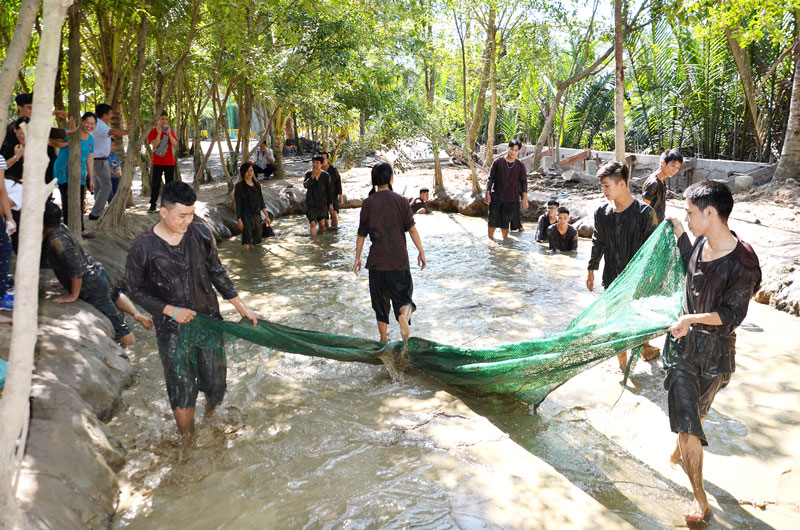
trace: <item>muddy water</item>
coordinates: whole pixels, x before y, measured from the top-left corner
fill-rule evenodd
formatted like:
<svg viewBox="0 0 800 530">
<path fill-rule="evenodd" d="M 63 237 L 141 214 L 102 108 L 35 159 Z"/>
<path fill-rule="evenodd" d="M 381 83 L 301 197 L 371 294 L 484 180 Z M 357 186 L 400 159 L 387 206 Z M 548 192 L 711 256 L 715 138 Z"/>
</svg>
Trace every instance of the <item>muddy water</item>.
<svg viewBox="0 0 800 530">
<path fill-rule="evenodd" d="M 553 477 L 550 489 L 532 485 L 533 471 L 521 471 L 540 458 L 600 503 L 598 511 L 579 499 L 557 511 L 586 512 L 587 520 L 572 525 L 587 526 L 657 528 L 674 525 L 689 493 L 684 484 L 653 469 L 587 420 L 585 409 L 569 401 L 592 401 L 588 388 L 557 392 L 533 415 L 517 401 L 465 394 L 420 374 L 408 374 L 403 382 L 392 382 L 382 367 L 317 359 L 238 344 L 229 351 L 228 393 L 216 416 L 202 421 L 202 396 L 198 401 L 197 446 L 181 449 L 167 403 L 154 338 L 138 332 L 139 343 L 131 356 L 138 379 L 124 397 L 127 408 L 111 424 L 112 433 L 128 448 L 128 463 L 119 475 L 123 492 L 114 528 L 337 528 L 406 527 L 439 528 L 540 527 L 544 509 L 538 499 L 574 495 Z M 589 244 L 582 240 L 577 257 L 548 255 L 534 242 L 532 230 L 499 244 L 487 243 L 485 221 L 456 215 L 435 214 L 417 219 L 429 265 L 423 272 L 412 266 L 417 308 L 411 334 L 459 346 L 513 342 L 558 331 L 593 300 L 583 284 Z M 279 237 L 248 253 L 235 240 L 220 244 L 220 255 L 245 301 L 265 318 L 299 328 L 378 338 L 365 273 L 356 278 L 352 271 L 358 211 L 344 211 L 339 229 L 310 240 L 304 218 L 282 218 L 274 225 Z M 763 525 L 748 512 L 741 509 L 721 518 L 727 527 Z M 400 338 L 395 322 L 390 327 L 390 341 Z M 657 380 L 659 369 L 647 366 L 644 370 Z M 234 318 L 232 306 L 222 304 L 227 318 Z M 619 395 L 619 385 L 610 391 L 612 403 Z M 409 240 L 409 254 L 414 262 L 417 254 Z"/>
</svg>

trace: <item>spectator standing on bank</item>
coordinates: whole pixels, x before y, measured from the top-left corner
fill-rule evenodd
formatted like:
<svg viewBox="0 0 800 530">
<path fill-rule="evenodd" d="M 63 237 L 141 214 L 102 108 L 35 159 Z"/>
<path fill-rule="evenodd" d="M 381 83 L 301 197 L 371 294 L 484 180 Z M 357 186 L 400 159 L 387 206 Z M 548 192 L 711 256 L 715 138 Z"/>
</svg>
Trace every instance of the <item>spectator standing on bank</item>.
<svg viewBox="0 0 800 530">
<path fill-rule="evenodd" d="M 110 127 L 109 123 L 114 118 L 114 112 L 111 106 L 106 104 L 98 104 L 95 109 L 97 119 L 95 128 L 92 132 L 94 143 L 94 156 L 93 160 L 94 168 L 95 202 L 89 214 L 89 220 L 97 220 L 102 213 L 112 193 L 112 183 L 109 159 L 112 149 L 112 136 L 120 137 L 128 134 L 129 131 Z"/>
<path fill-rule="evenodd" d="M 149 133 L 147 139 L 153 149 L 151 180 L 151 196 L 149 212 L 155 212 L 163 177 L 165 185 L 174 180 L 175 162 L 174 149 L 177 145 L 177 138 L 170 126 L 167 112 L 163 110 L 155 126 Z"/>
</svg>

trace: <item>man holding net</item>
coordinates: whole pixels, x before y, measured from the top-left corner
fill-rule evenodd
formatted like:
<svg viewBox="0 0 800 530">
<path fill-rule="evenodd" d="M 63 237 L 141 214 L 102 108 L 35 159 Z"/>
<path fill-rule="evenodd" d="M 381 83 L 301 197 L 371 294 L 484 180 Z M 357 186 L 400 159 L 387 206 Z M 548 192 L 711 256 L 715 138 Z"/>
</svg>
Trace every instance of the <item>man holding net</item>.
<svg viewBox="0 0 800 530">
<path fill-rule="evenodd" d="M 235 307 L 241 316 L 252 321 L 254 326 L 258 324 L 258 316 L 244 305 L 218 257 L 214 237 L 203 223 L 193 223 L 196 195 L 188 184 L 173 180 L 163 188 L 160 212 L 161 220 L 152 228 L 138 236 L 131 246 L 126 265 L 126 276 L 131 299 L 152 314 L 156 329 L 159 353 L 164 370 L 168 396 L 178 428 L 184 437 L 190 437 L 194 429 L 194 411 L 198 390 L 206 394 L 206 416 L 210 415 L 222 400 L 226 389 L 226 365 L 223 351 L 197 348 L 185 362 L 174 358 L 178 342 L 179 325 L 191 321 L 199 312 L 221 320 L 218 302 L 214 288 Z"/>
</svg>

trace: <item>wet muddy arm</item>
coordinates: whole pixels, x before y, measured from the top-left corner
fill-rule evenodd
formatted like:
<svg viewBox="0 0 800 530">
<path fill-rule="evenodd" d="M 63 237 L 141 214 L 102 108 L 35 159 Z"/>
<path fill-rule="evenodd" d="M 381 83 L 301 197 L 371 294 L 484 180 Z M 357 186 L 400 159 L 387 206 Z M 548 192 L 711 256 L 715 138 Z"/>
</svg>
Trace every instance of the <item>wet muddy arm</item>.
<svg viewBox="0 0 800 530">
<path fill-rule="evenodd" d="M 688 268 L 690 259 L 693 251 L 693 246 L 689 239 L 689 237 L 684 230 L 678 238 L 677 243 L 685 269 Z"/>
<path fill-rule="evenodd" d="M 354 272 L 357 276 L 361 268 L 361 255 L 366 237 L 359 234 L 357 238 L 356 251 L 353 268 Z"/>
</svg>

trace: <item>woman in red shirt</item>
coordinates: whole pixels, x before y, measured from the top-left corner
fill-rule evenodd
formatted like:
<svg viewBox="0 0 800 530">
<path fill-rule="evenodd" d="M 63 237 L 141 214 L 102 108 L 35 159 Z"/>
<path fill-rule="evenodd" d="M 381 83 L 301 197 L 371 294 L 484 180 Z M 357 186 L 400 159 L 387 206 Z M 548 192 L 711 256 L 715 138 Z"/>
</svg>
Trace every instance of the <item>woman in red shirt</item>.
<svg viewBox="0 0 800 530">
<path fill-rule="evenodd" d="M 163 111 L 159 117 L 156 126 L 149 132 L 147 139 L 153 149 L 152 166 L 150 212 L 156 211 L 156 205 L 160 192 L 163 174 L 165 184 L 171 182 L 174 178 L 174 171 L 176 162 L 173 150 L 177 145 L 177 138 L 174 132 L 169 125 L 169 120 L 167 112 Z"/>
</svg>

